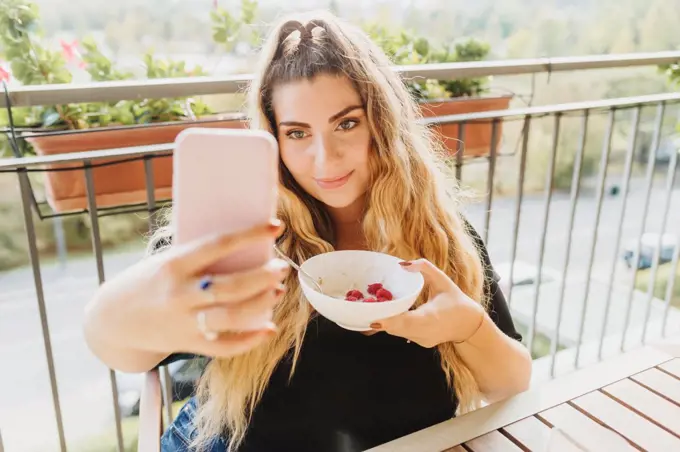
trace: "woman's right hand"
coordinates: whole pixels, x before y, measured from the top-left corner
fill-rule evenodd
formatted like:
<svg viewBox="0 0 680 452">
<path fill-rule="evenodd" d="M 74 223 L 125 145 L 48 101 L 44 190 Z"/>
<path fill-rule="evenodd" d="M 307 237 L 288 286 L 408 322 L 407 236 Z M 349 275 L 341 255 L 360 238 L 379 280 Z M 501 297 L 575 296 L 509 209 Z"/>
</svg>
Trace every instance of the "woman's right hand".
<svg viewBox="0 0 680 452">
<path fill-rule="evenodd" d="M 97 295 L 88 306 L 85 323 L 86 336 L 93 350 L 106 362 L 104 355 L 112 355 L 97 344 L 109 344 L 121 353 L 138 351 L 149 356 L 164 356 L 176 352 L 186 352 L 215 357 L 228 357 L 244 353 L 276 334 L 276 327 L 272 322 L 273 308 L 283 295 L 282 281 L 290 270 L 288 264 L 278 259 L 272 259 L 263 266 L 232 274 L 210 275 L 210 284 L 206 290 L 201 289 L 207 267 L 230 254 L 261 241 L 270 241 L 281 233 L 282 227 L 278 221 L 237 234 L 216 236 L 179 246 L 172 246 L 168 250 L 146 258 L 102 285 Z M 122 356 L 108 361 L 123 362 Z M 218 333 L 212 337 L 205 331 Z"/>
</svg>

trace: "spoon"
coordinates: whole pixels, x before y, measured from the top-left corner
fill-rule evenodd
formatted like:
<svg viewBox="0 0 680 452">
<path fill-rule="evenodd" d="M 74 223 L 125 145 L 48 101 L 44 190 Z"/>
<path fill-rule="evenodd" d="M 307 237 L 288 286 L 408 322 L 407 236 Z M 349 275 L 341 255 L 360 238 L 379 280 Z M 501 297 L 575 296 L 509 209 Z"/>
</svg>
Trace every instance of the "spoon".
<svg viewBox="0 0 680 452">
<path fill-rule="evenodd" d="M 297 264 L 279 249 L 277 245 L 274 245 L 274 248 L 278 255 L 290 265 L 297 271 L 309 280 L 311 281 L 315 288 L 319 293 L 324 294 L 324 292 L 320 284 L 310 275 L 306 272 Z"/>
</svg>

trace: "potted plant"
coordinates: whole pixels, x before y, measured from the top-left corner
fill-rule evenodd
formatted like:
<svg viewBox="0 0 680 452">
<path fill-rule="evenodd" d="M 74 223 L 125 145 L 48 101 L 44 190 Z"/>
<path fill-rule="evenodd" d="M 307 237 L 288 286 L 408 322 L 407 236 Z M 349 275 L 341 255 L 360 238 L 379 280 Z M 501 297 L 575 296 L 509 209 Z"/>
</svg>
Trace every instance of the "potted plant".
<svg viewBox="0 0 680 452">
<path fill-rule="evenodd" d="M 29 144 L 27 152 L 45 155 L 136 146 L 171 143 L 180 131 L 190 126 L 240 128 L 246 125 L 241 114 L 215 115 L 205 103 L 195 98 L 165 98 L 112 102 L 98 102 L 44 106 L 13 109 L 15 124 L 31 131 L 22 135 Z M 51 50 L 41 44 L 38 7 L 30 0 L 8 0 L 0 3 L 0 52 L 11 70 L 11 76 L 23 85 L 71 83 L 72 77 L 71 66 L 88 72 L 93 81 L 106 81 L 132 79 L 133 74 L 117 70 L 112 61 L 103 54 L 93 39 L 83 40 L 82 44 L 61 42 L 61 51 Z M 93 171 L 98 206 L 110 206 L 142 202 L 147 199 L 143 160 L 96 167 Z M 56 213 L 86 208 L 87 204 L 84 173 L 82 169 L 70 171 L 46 172 L 46 191 L 48 202 Z M 184 62 L 156 59 L 150 51 L 144 58 L 147 78 L 168 78 L 206 75 L 200 66 L 189 70 Z M 172 158 L 167 156 L 153 159 L 155 195 L 157 199 L 170 199 L 172 180 Z M 7 112 L 2 112 L 0 122 L 7 124 Z M 7 69 L 3 69 L 3 78 L 8 78 Z M 44 133 L 68 130 L 68 133 Z M 241 26 L 236 22 L 230 26 Z"/>
<path fill-rule="evenodd" d="M 419 102 L 424 117 L 431 117 L 487 111 L 503 110 L 508 108 L 512 95 L 487 96 L 489 77 L 481 78 L 450 80 L 410 80 L 406 82 L 409 89 Z M 392 31 L 378 24 L 368 23 L 363 27 L 367 32 L 391 58 L 396 65 L 403 65 L 479 61 L 486 59 L 490 50 L 488 45 L 473 39 L 466 40 L 448 45 L 434 44 L 422 37 L 417 37 L 404 30 Z M 469 157 L 478 157 L 488 155 L 491 148 L 492 122 L 472 122 L 465 125 L 464 134 L 464 156 Z M 455 155 L 460 149 L 458 124 L 448 124 L 435 127 L 449 152 Z M 495 144 L 499 144 L 502 130 L 499 123 Z"/>
</svg>

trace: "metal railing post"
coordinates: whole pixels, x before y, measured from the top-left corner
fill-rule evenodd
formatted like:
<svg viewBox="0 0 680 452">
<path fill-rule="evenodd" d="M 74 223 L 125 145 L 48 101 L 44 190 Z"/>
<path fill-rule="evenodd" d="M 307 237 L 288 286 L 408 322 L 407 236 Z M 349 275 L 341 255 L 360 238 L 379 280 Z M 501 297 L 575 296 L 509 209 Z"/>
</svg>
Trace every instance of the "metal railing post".
<svg viewBox="0 0 680 452">
<path fill-rule="evenodd" d="M 677 161 L 677 152 L 672 152 L 667 171 L 664 204 L 662 211 L 661 228 L 659 235 L 656 241 L 656 246 L 653 251 L 653 256 L 652 265 L 649 277 L 647 291 L 647 304 L 643 324 L 642 343 L 646 342 L 647 335 L 655 289 L 656 279 L 659 265 L 661 249 L 663 244 L 663 237 L 667 229 L 673 191 L 675 181 Z M 676 249 L 680 247 L 680 238 L 676 238 L 675 245 Z M 674 280 L 677 273 L 671 273 L 669 279 Z"/>
<path fill-rule="evenodd" d="M 631 131 L 626 156 L 622 192 L 623 198 L 618 219 L 618 224 L 615 239 L 614 255 L 612 260 L 605 303 L 605 309 L 603 319 L 601 326 L 600 339 L 598 347 L 598 359 L 601 360 L 603 355 L 603 350 L 606 333 L 615 275 L 623 226 L 623 222 L 626 211 L 629 191 L 629 187 L 632 170 L 633 159 L 635 152 L 641 113 L 641 107 L 636 107 L 633 112 L 633 117 L 631 127 Z"/>
<path fill-rule="evenodd" d="M 602 206 L 604 198 L 607 173 L 612 144 L 612 139 L 616 118 L 616 109 L 610 109 L 608 116 L 608 121 L 601 153 L 599 172 L 597 188 L 596 211 L 593 228 L 593 236 L 590 249 L 586 273 L 585 290 L 578 332 L 578 337 L 575 355 L 574 356 L 574 367 L 578 367 L 585 326 L 594 259 L 597 242 L 601 216 Z"/>
<path fill-rule="evenodd" d="M 661 140 L 661 135 L 663 127 L 663 121 L 665 113 L 665 102 L 660 102 L 657 106 L 657 110 L 653 140 L 649 151 L 646 174 L 645 191 L 645 199 L 642 213 L 640 219 L 641 220 L 640 229 L 635 248 L 633 262 L 632 277 L 627 302 L 621 339 L 619 347 L 620 351 L 624 352 L 635 290 L 635 285 L 639 268 L 641 249 L 641 241 L 647 226 L 648 212 L 651 195 L 656 160 L 656 156 Z"/>
<path fill-rule="evenodd" d="M 490 151 L 488 160 L 489 162 L 489 166 L 487 178 L 487 197 L 483 235 L 483 239 L 485 243 L 488 243 L 488 238 L 490 226 L 491 210 L 493 202 L 494 181 L 497 156 L 497 151 L 498 131 L 500 120 L 495 118 L 492 123 L 491 138 Z"/>
<path fill-rule="evenodd" d="M 105 275 L 103 257 L 103 252 L 99 227 L 99 220 L 97 214 L 97 206 L 93 173 L 91 162 L 86 160 L 85 163 L 85 173 L 87 204 L 91 223 L 91 234 L 93 251 L 96 263 L 98 279 L 100 285 L 104 283 L 105 279 Z M 124 442 L 121 421 L 122 423 L 118 394 L 118 389 L 115 371 L 110 369 L 109 374 L 112 393 L 118 452 L 124 452 Z"/>
<path fill-rule="evenodd" d="M 153 157 L 147 156 L 144 160 L 145 183 L 148 211 L 149 215 L 148 220 L 149 232 L 153 233 L 157 227 L 155 208 L 156 209 L 155 189 L 154 174 Z M 172 406 L 173 400 L 173 391 L 171 375 L 167 366 L 163 366 L 160 373 L 162 388 L 163 403 L 165 408 L 166 421 L 166 425 L 171 425 L 173 418 Z"/>
<path fill-rule="evenodd" d="M 528 149 L 531 127 L 531 116 L 525 116 L 522 131 L 522 145 L 520 153 L 520 164 L 517 187 L 517 194 L 515 206 L 515 218 L 513 226 L 513 244 L 511 250 L 509 273 L 509 287 L 507 297 L 508 306 L 512 306 L 512 298 L 514 283 L 514 266 L 517 254 L 517 247 L 519 235 L 519 231 L 521 211 L 524 193 L 524 186 Z"/>
<path fill-rule="evenodd" d="M 560 283 L 559 294 L 556 313 L 555 328 L 553 336 L 551 340 L 550 354 L 551 358 L 550 365 L 550 372 L 551 378 L 555 376 L 557 352 L 559 347 L 560 333 L 564 303 L 566 284 L 571 256 L 571 249 L 573 237 L 573 230 L 575 219 L 575 214 L 579 196 L 585 149 L 587 137 L 589 118 L 589 110 L 584 110 L 581 123 L 581 130 L 578 147 L 575 158 L 570 191 L 570 202 L 567 239 Z"/>
<path fill-rule="evenodd" d="M 532 353 L 536 333 L 536 329 L 538 309 L 540 302 L 540 292 L 546 241 L 553 190 L 554 180 L 554 175 L 560 136 L 561 118 L 561 114 L 557 113 L 555 117 L 552 145 L 546 175 L 545 189 L 544 210 L 542 222 L 542 227 L 538 258 L 537 272 L 534 296 L 532 317 L 528 335 L 528 350 Z"/>
<path fill-rule="evenodd" d="M 28 242 L 29 255 L 37 301 L 47 365 L 56 424 L 59 438 L 60 450 L 66 452 L 67 449 L 59 394 L 50 332 L 42 278 L 40 266 L 40 259 L 37 247 L 37 241 L 33 213 L 31 209 L 31 189 L 28 175 L 25 168 L 19 168 L 18 174 L 26 234 Z"/>
</svg>

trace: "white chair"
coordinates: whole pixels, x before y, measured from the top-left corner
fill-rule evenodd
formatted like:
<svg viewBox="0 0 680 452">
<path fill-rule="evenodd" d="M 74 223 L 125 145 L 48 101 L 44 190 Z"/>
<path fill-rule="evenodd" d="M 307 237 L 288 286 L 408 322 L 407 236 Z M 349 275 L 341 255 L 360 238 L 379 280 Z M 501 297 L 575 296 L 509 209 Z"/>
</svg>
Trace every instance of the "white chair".
<svg viewBox="0 0 680 452">
<path fill-rule="evenodd" d="M 146 373 L 141 395 L 139 414 L 138 452 L 160 452 L 160 439 L 163 432 L 162 411 L 162 391 L 161 387 L 160 374 L 158 368 Z"/>
</svg>

